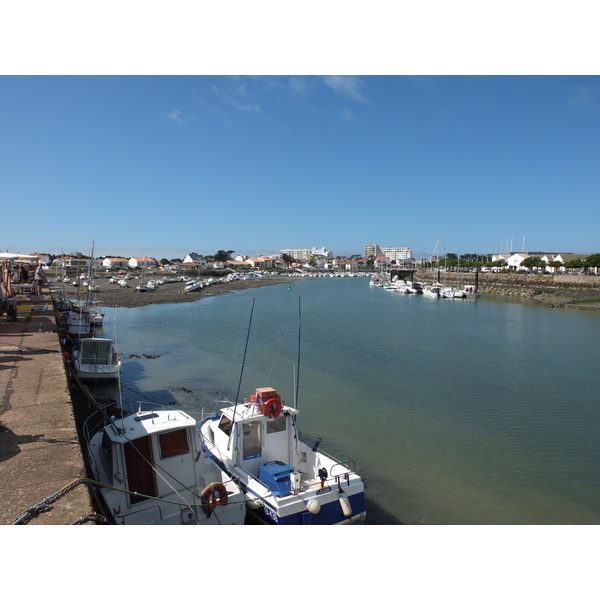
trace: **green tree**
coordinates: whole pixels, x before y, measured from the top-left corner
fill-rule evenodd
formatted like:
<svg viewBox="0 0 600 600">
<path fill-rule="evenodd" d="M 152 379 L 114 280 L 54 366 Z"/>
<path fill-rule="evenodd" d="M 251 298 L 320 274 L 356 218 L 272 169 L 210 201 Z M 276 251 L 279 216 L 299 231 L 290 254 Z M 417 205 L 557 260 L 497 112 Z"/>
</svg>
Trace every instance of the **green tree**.
<svg viewBox="0 0 600 600">
<path fill-rule="evenodd" d="M 521 262 L 521 266 L 525 267 L 531 271 L 534 268 L 541 268 L 545 266 L 544 261 L 538 256 L 530 256 L 525 259 Z"/>
<path fill-rule="evenodd" d="M 213 257 L 214 261 L 217 262 L 226 262 L 233 259 L 232 258 L 231 256 L 234 252 L 234 250 L 229 250 L 227 251 L 223 250 L 219 250 Z"/>
<path fill-rule="evenodd" d="M 600 267 L 600 255 L 598 252 L 597 254 L 593 254 L 586 257 L 584 261 L 584 265 L 586 269 L 592 268 L 596 268 Z"/>
<path fill-rule="evenodd" d="M 288 267 L 294 262 L 294 258 L 288 254 L 284 253 L 282 253 L 280 258 L 286 265 Z"/>
</svg>

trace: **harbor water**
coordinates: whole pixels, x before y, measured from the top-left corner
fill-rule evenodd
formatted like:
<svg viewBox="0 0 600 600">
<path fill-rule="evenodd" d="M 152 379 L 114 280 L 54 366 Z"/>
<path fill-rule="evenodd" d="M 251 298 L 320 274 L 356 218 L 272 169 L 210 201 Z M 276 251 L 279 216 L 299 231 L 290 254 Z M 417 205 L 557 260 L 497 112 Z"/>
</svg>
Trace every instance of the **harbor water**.
<svg viewBox="0 0 600 600">
<path fill-rule="evenodd" d="M 121 391 L 104 383 L 90 386 L 95 396 L 104 401 L 121 396 L 124 402 L 134 404 L 145 399 L 176 403 L 199 419 L 223 399 L 244 401 L 257 387 L 274 386 L 288 405 L 298 404 L 301 435 L 310 443 L 321 437 L 320 448 L 342 460 L 352 460 L 365 482 L 370 524 L 600 524 L 600 447 L 596 441 L 600 425 L 597 360 L 600 328 L 599 315 L 556 310 L 524 301 L 481 297 L 476 300 L 435 299 L 420 295 L 393 293 L 370 287 L 368 278 L 344 278 L 291 279 L 289 284 L 263 287 L 188 303 L 105 310 L 104 335 L 115 335 L 123 366 Z"/>
</svg>

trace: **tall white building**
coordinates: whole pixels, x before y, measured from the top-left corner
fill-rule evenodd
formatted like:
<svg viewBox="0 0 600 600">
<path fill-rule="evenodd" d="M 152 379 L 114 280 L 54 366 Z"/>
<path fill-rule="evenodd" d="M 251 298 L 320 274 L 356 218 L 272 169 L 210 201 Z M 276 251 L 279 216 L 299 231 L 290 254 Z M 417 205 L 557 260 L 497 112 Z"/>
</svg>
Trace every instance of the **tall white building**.
<svg viewBox="0 0 600 600">
<path fill-rule="evenodd" d="M 412 250 L 408 247 L 386 247 L 382 248 L 382 255 L 388 257 L 392 261 L 401 262 L 406 260 L 410 260 L 413 258 L 412 254 Z"/>
<path fill-rule="evenodd" d="M 364 247 L 363 254 L 364 258 L 378 257 L 382 256 L 382 252 L 380 246 L 377 244 L 365 244 Z"/>
<path fill-rule="evenodd" d="M 363 255 L 365 258 L 376 257 L 388 257 L 392 261 L 400 262 L 408 260 L 412 260 L 413 257 L 411 248 L 407 247 L 381 247 L 377 244 L 368 244 L 364 246 L 364 251 Z"/>
<path fill-rule="evenodd" d="M 305 260 L 313 256 L 317 258 L 321 258 L 326 259 L 332 258 L 332 253 L 324 247 L 320 248 L 302 249 L 288 249 L 280 250 L 280 256 L 286 254 L 297 260 Z"/>
</svg>

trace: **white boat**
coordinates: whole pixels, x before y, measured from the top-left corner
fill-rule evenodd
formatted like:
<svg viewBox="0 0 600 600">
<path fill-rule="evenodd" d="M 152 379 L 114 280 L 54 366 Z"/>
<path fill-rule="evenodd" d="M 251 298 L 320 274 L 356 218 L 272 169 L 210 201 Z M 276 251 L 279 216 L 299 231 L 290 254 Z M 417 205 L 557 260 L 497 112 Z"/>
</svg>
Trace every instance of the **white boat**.
<svg viewBox="0 0 600 600">
<path fill-rule="evenodd" d="M 476 299 L 479 295 L 479 293 L 474 285 L 465 285 L 463 289 L 464 297 L 468 299 Z"/>
<path fill-rule="evenodd" d="M 300 440 L 296 425 L 297 409 L 285 406 L 276 390 L 270 387 L 256 389 L 256 394 L 251 396 L 249 401 L 222 408 L 217 415 L 203 420 L 198 426 L 203 450 L 227 476 L 235 480 L 246 495 L 249 513 L 261 522 L 268 524 L 313 524 L 317 525 L 354 523 L 365 519 L 364 485 L 361 479 L 350 466 L 352 461 L 341 462 L 317 449 L 318 441 L 312 448 Z"/>
<path fill-rule="evenodd" d="M 97 338 L 93 337 L 89 338 L 80 339 L 74 344 L 71 356 L 71 360 L 74 371 L 81 380 L 114 380 L 118 379 L 121 368 L 121 362 L 118 356 L 112 339 Z"/>
<path fill-rule="evenodd" d="M 390 283 L 383 286 L 386 291 L 401 293 L 408 293 L 408 289 L 409 283 L 404 280 L 399 279 L 395 276 Z"/>
<path fill-rule="evenodd" d="M 407 285 L 407 289 L 408 293 L 421 294 L 423 293 L 423 287 L 421 283 L 419 282 L 408 282 Z"/>
<path fill-rule="evenodd" d="M 93 337 L 93 322 L 89 311 L 81 305 L 77 306 L 68 301 L 59 299 L 55 304 L 55 314 L 59 332 L 62 338 L 69 337 L 74 340 Z"/>
<path fill-rule="evenodd" d="M 427 285 L 423 286 L 422 294 L 426 296 L 437 298 L 441 298 L 442 287 L 440 283 L 435 283 L 431 285 Z"/>
<path fill-rule="evenodd" d="M 223 525 L 244 524 L 246 509 L 244 496 L 237 485 L 225 476 L 212 460 L 201 452 L 195 419 L 181 410 L 160 408 L 156 410 L 140 410 L 127 415 L 97 422 L 104 413 L 96 413 L 84 423 L 84 435 L 91 477 L 102 485 L 94 487 L 97 500 L 101 505 L 106 517 L 118 524 L 167 524 L 208 524 Z"/>
<path fill-rule="evenodd" d="M 191 280 L 187 282 L 186 282 L 184 290 L 184 292 L 187 292 L 194 291 L 203 287 L 203 285 L 202 281 L 198 280 Z"/>
<path fill-rule="evenodd" d="M 117 282 L 119 286 L 123 287 L 128 288 L 129 286 L 127 279 L 119 279 Z"/>
<path fill-rule="evenodd" d="M 90 300 L 73 300 L 72 303 L 73 310 L 78 310 L 81 308 L 87 311 L 89 315 L 91 323 L 95 327 L 102 327 L 105 314 L 98 308 L 93 306 L 99 302 L 94 300 L 88 299 Z"/>
</svg>

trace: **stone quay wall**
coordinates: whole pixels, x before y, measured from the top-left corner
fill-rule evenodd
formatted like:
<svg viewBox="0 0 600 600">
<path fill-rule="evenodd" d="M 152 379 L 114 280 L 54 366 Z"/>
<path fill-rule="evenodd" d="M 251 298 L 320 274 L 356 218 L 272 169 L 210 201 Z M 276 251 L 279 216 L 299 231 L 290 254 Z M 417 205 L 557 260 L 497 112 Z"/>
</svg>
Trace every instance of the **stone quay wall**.
<svg viewBox="0 0 600 600">
<path fill-rule="evenodd" d="M 600 302 L 594 303 L 589 301 L 600 300 L 600 276 L 572 275 L 548 275 L 505 273 L 480 273 L 478 275 L 478 291 L 483 294 L 511 296 L 535 300 L 558 307 L 600 309 Z M 476 274 L 472 272 L 439 272 L 439 281 L 448 285 L 474 285 L 476 281 Z M 415 273 L 414 279 L 427 284 L 437 280 L 438 276 L 437 270 L 420 270 Z M 582 303 L 587 303 L 586 307 L 578 306 Z"/>
</svg>

